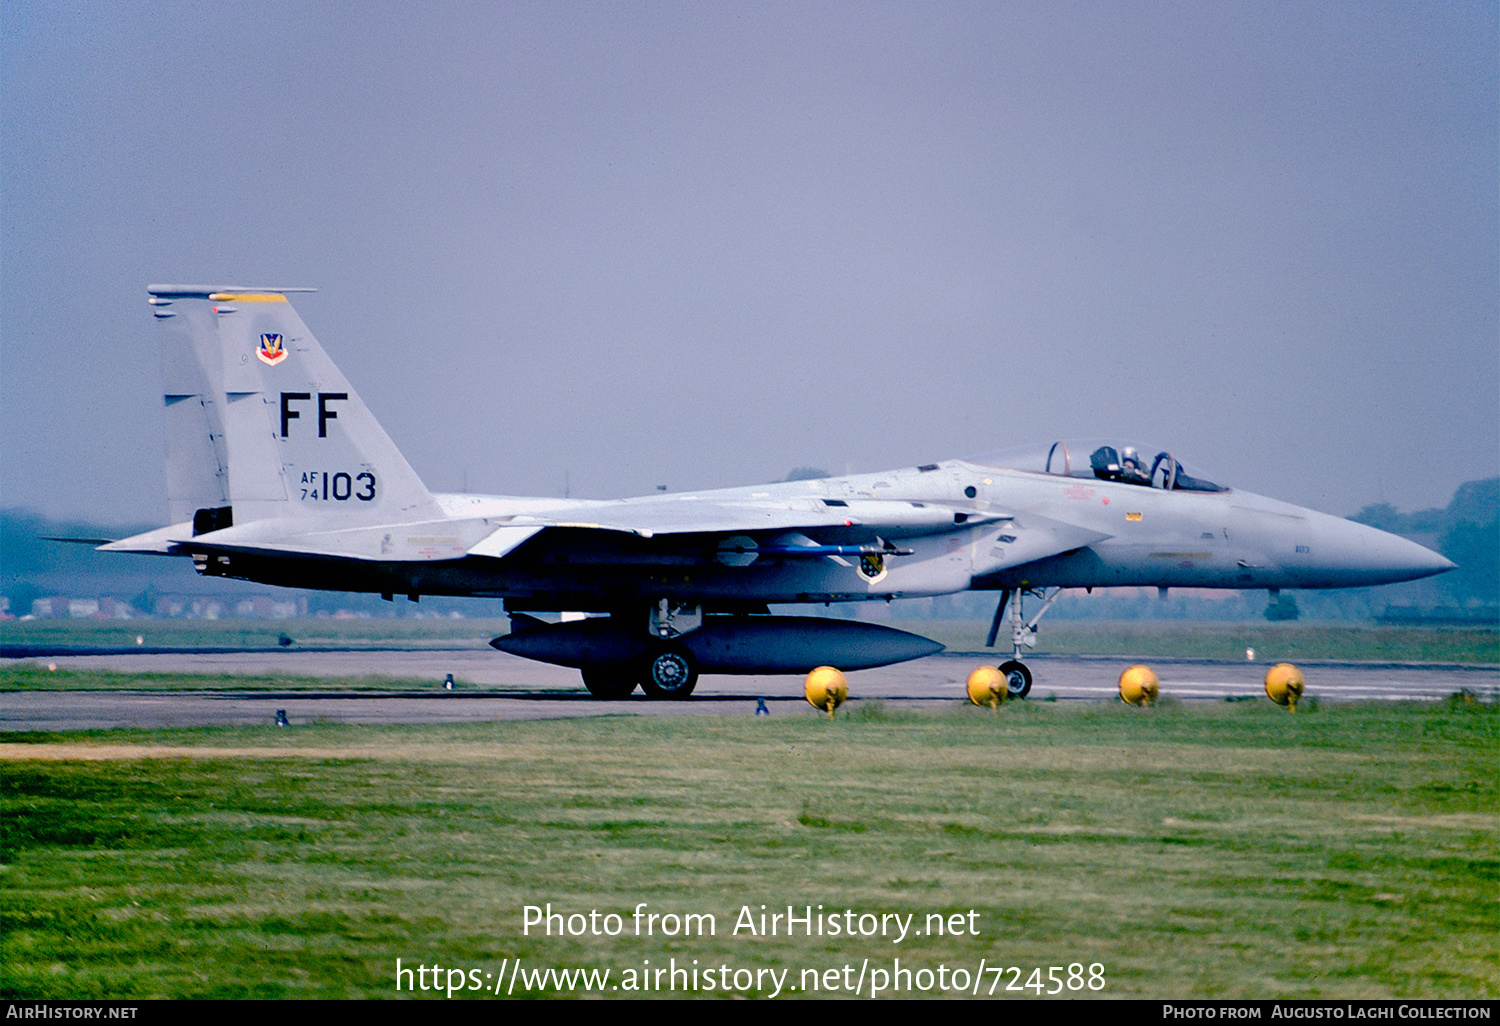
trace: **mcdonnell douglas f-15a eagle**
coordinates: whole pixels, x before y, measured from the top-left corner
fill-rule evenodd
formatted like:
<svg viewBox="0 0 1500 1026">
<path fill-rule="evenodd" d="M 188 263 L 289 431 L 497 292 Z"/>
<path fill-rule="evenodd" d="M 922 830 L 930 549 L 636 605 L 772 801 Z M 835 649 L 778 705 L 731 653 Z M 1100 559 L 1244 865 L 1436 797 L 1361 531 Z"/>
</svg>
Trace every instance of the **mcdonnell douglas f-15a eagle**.
<svg viewBox="0 0 1500 1026">
<path fill-rule="evenodd" d="M 1452 569 L 1453 563 L 1419 545 L 1373 528 L 1215 483 L 1168 452 L 1112 440 L 1070 441 L 871 474 L 607 501 L 433 493 L 427 489 L 293 309 L 286 294 L 309 290 L 151 284 L 148 299 L 163 330 L 170 526 L 104 545 L 104 551 L 190 556 L 200 573 L 290 587 L 407 595 L 483 596 L 503 599 L 513 630 L 491 644 L 515 655 L 580 669 L 588 691 L 601 698 L 623 698 L 639 686 L 652 698 L 685 698 L 701 673 L 801 673 L 823 664 L 854 670 L 921 657 L 943 648 L 928 639 L 871 623 L 770 614 L 769 604 L 852 602 L 986 590 L 1000 596 L 987 643 L 993 647 L 1008 613 L 1012 658 L 1000 666 L 1012 695 L 1025 696 L 1033 678 L 1019 658 L 1034 642 L 1038 621 L 1063 589 L 1126 586 L 1257 589 L 1354 587 L 1412 580 Z M 553 624 L 535 613 L 603 613 Z M 1027 595 L 1042 604 L 1029 619 L 1021 609 Z"/>
</svg>

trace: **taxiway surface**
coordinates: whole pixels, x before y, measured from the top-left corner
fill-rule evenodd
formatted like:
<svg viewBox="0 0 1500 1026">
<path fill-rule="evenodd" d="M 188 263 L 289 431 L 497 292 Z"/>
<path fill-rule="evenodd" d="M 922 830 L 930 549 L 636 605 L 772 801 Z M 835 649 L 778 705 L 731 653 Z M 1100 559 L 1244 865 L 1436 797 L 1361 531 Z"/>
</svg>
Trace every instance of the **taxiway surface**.
<svg viewBox="0 0 1500 1026">
<path fill-rule="evenodd" d="M 651 702 L 638 693 L 627 701 L 597 701 L 583 692 L 577 672 L 478 648 L 445 650 L 299 652 L 284 650 L 237 652 L 63 656 L 23 661 L 70 670 L 99 669 L 123 673 L 202 674 L 207 688 L 230 683 L 238 675 L 329 678 L 329 690 L 259 690 L 255 692 L 163 691 L 33 691 L 0 693 L 0 731 L 37 731 L 270 724 L 281 709 L 292 723 L 439 723 L 617 714 L 750 714 L 760 698 L 776 714 L 819 715 L 803 699 L 800 676 L 705 676 L 686 702 Z M 1307 661 L 1299 664 L 1307 678 L 1307 695 L 1335 701 L 1439 699 L 1463 690 L 1500 698 L 1500 668 L 1485 666 Z M 996 656 L 946 653 L 903 664 L 849 673 L 850 698 L 928 705 L 964 702 L 967 673 Z M 1192 701 L 1261 696 L 1267 663 L 1160 659 L 1148 661 L 1159 676 L 1163 695 Z M 1036 656 L 1027 661 L 1036 678 L 1031 700 L 1101 700 L 1116 696 L 1118 675 L 1134 661 L 1123 657 Z M 389 687 L 348 689 L 345 680 L 364 677 L 388 678 Z M 455 678 L 455 690 L 442 688 L 447 673 Z"/>
</svg>

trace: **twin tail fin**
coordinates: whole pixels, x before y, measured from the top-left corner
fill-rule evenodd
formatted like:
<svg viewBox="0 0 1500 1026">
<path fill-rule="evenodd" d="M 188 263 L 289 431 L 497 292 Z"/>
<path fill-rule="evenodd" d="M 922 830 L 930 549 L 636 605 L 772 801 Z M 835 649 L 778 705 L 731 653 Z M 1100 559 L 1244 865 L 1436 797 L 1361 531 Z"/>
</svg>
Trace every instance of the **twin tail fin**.
<svg viewBox="0 0 1500 1026">
<path fill-rule="evenodd" d="M 312 290 L 190 285 L 150 285 L 150 303 L 163 332 L 169 504 L 174 522 L 194 521 L 194 535 L 256 520 L 294 518 L 370 523 L 442 518 L 442 509 L 292 307 L 287 294 Z"/>
</svg>

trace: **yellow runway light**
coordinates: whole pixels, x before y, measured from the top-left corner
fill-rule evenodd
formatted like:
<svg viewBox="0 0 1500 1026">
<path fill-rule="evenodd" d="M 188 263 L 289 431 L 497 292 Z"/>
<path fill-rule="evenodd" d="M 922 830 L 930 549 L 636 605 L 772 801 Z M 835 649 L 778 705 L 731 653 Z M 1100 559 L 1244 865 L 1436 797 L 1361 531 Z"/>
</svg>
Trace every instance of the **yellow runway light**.
<svg viewBox="0 0 1500 1026">
<path fill-rule="evenodd" d="M 1005 678 L 996 667 L 982 666 L 973 671 L 967 678 L 967 691 L 969 699 L 974 705 L 995 708 L 1004 701 L 1008 694 Z"/>
<path fill-rule="evenodd" d="M 1159 678 L 1148 666 L 1137 665 L 1129 668 L 1121 674 L 1118 685 L 1122 701 L 1132 705 L 1149 705 L 1155 702 L 1159 693 Z"/>
<path fill-rule="evenodd" d="M 834 717 L 834 710 L 845 701 L 848 691 L 847 681 L 844 674 L 836 668 L 829 666 L 821 666 L 808 673 L 805 685 L 805 695 L 810 704 L 817 708 L 826 710 L 830 719 Z"/>
<path fill-rule="evenodd" d="M 1288 707 L 1289 711 L 1295 713 L 1297 703 L 1304 691 L 1305 683 L 1303 675 L 1299 669 L 1290 663 L 1279 663 L 1268 671 L 1265 678 L 1265 687 L 1268 697 L 1277 704 Z"/>
</svg>

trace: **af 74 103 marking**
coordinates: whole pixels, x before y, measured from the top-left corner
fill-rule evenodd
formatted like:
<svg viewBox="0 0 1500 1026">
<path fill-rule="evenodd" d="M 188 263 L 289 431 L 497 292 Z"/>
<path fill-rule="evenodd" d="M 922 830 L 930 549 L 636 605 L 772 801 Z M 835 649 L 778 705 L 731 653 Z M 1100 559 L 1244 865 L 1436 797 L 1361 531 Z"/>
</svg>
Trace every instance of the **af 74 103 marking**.
<svg viewBox="0 0 1500 1026">
<path fill-rule="evenodd" d="M 373 501 L 376 497 L 376 476 L 368 470 L 355 473 L 344 471 L 325 471 L 305 471 L 301 473 L 299 485 L 302 501 L 347 501 L 352 499 L 367 502 Z"/>
</svg>

